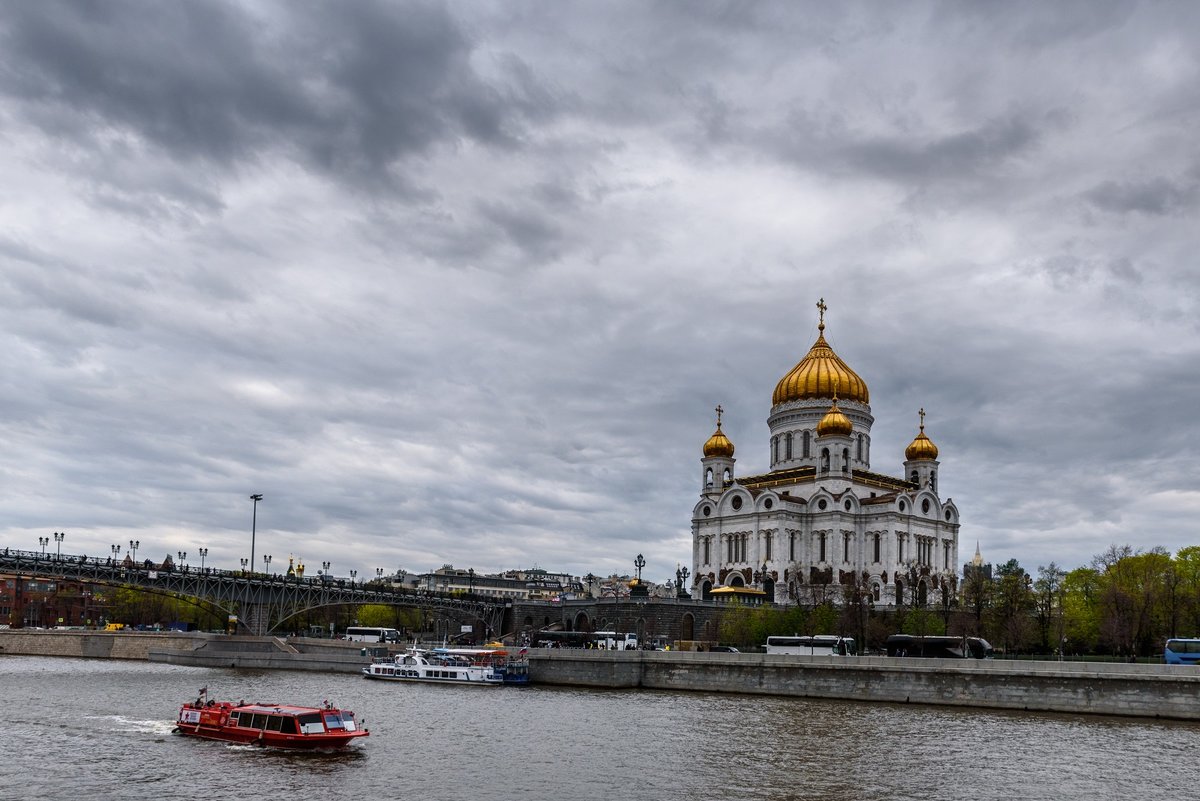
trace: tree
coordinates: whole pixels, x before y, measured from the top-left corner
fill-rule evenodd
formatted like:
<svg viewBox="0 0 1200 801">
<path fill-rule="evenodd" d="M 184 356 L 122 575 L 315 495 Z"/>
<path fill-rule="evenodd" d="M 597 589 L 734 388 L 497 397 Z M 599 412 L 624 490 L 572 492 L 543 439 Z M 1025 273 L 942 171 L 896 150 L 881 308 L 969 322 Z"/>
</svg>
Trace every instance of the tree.
<svg viewBox="0 0 1200 801">
<path fill-rule="evenodd" d="M 1033 584 L 1036 616 L 1039 630 L 1042 650 L 1045 654 L 1051 652 L 1050 637 L 1052 628 L 1055 638 L 1054 651 L 1061 648 L 1063 636 L 1063 583 L 1066 573 L 1052 561 L 1048 566 L 1038 566 L 1038 577 Z"/>
<path fill-rule="evenodd" d="M 995 629 L 1006 653 L 1015 652 L 1027 645 L 1030 635 L 1030 613 L 1033 607 L 1033 602 L 1030 577 L 1014 558 L 997 569 L 995 603 L 992 610 Z"/>
</svg>

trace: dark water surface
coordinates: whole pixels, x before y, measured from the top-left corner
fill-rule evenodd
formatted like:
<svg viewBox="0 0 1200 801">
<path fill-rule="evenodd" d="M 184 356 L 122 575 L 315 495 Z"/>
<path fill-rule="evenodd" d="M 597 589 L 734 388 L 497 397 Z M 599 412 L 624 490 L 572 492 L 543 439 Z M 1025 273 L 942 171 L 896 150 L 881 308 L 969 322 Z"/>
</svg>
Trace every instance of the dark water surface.
<svg viewBox="0 0 1200 801">
<path fill-rule="evenodd" d="M 110 799 L 383 799 L 433 798 L 542 799 L 1088 799 L 1181 797 L 1173 789 L 1200 783 L 1200 725 L 1183 723 L 695 693 L 578 690 L 557 688 L 465 688 L 373 682 L 352 675 L 218 670 L 122 661 L 1 656 L 0 699 L 6 717 L 0 736 L 0 799 L 106 801 Z M 295 754 L 181 738 L 170 733 L 178 707 L 206 685 L 214 698 L 317 705 L 325 699 L 355 711 L 372 732 L 348 751 L 335 754 Z"/>
</svg>

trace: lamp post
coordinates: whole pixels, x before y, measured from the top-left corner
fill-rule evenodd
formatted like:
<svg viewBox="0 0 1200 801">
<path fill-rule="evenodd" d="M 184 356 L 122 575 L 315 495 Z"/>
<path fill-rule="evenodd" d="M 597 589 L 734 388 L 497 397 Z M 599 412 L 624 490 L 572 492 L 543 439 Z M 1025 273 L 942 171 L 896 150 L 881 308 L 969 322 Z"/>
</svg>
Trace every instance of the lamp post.
<svg viewBox="0 0 1200 801">
<path fill-rule="evenodd" d="M 244 574 L 246 572 L 249 561 L 247 558 L 240 558 L 240 563 Z"/>
<path fill-rule="evenodd" d="M 272 558 L 272 554 L 264 554 L 263 557 L 265 567 L 264 572 L 269 575 L 270 569 L 270 565 Z"/>
<path fill-rule="evenodd" d="M 677 568 L 676 575 L 677 597 L 682 598 L 689 597 L 685 589 L 686 583 L 690 573 L 686 566 L 681 566 Z"/>
<path fill-rule="evenodd" d="M 65 537 L 65 532 L 55 532 L 53 536 L 56 543 L 56 559 L 61 561 L 61 545 Z"/>
<path fill-rule="evenodd" d="M 474 591 L 474 582 L 475 572 L 473 567 L 468 569 L 469 579 L 469 591 L 472 595 Z"/>
<path fill-rule="evenodd" d="M 178 551 L 177 554 L 181 569 L 183 566 L 184 568 L 184 563 L 186 559 L 186 552 Z"/>
<path fill-rule="evenodd" d="M 593 585 L 595 581 L 595 575 L 589 572 L 585 577 L 588 587 L 588 597 L 594 597 Z"/>
<path fill-rule="evenodd" d="M 204 563 L 209 550 L 207 547 L 202 547 L 198 549 L 201 560 L 201 572 L 205 571 L 204 570 Z"/>
<path fill-rule="evenodd" d="M 381 581 L 384 573 L 384 568 L 376 568 L 377 581 Z"/>
<path fill-rule="evenodd" d="M 46 548 L 51 540 L 47 537 L 40 537 L 38 538 L 42 553 L 42 557 L 44 557 Z"/>
<path fill-rule="evenodd" d="M 256 525 L 256 519 L 257 503 L 263 499 L 262 494 L 253 494 L 249 496 L 253 502 L 252 525 L 252 534 L 251 551 L 249 559 L 250 564 L 253 565 L 254 561 L 255 551 Z"/>
<path fill-rule="evenodd" d="M 634 560 L 634 564 L 637 571 L 637 578 L 640 585 L 642 570 L 646 563 L 643 555 L 639 553 Z"/>
<path fill-rule="evenodd" d="M 122 548 L 116 544 L 111 544 L 110 549 L 112 555 L 112 559 L 114 563 L 118 562 L 118 558 Z"/>
<path fill-rule="evenodd" d="M 322 582 L 325 583 L 328 579 L 330 574 L 330 570 L 331 564 L 329 561 L 323 561 L 322 564 L 323 569 Z"/>
<path fill-rule="evenodd" d="M 129 540 L 129 549 L 132 559 L 136 567 L 136 554 L 137 550 L 140 545 L 140 540 Z"/>
<path fill-rule="evenodd" d="M 358 572 L 356 569 L 352 569 L 348 572 L 351 578 L 352 589 Z"/>
</svg>

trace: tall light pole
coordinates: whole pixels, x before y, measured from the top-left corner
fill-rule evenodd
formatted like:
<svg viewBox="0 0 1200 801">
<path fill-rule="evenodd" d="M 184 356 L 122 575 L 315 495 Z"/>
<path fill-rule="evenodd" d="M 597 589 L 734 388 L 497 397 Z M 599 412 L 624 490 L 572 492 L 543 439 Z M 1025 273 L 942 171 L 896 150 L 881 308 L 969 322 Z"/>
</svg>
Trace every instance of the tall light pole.
<svg viewBox="0 0 1200 801">
<path fill-rule="evenodd" d="M 45 550 L 51 540 L 47 537 L 40 537 L 38 538 L 41 549 L 43 558 L 45 555 Z"/>
<path fill-rule="evenodd" d="M 140 545 L 140 540 L 129 540 L 129 549 L 131 556 L 136 568 L 136 554 L 137 550 Z"/>
<path fill-rule="evenodd" d="M 265 572 L 269 574 L 270 570 L 269 566 L 272 559 L 272 554 L 264 554 L 263 556 L 265 567 Z"/>
<path fill-rule="evenodd" d="M 252 530 L 252 536 L 251 551 L 249 561 L 250 566 L 253 567 L 254 562 L 255 550 L 256 522 L 256 517 L 257 503 L 262 500 L 263 496 L 257 493 L 249 496 L 253 503 Z"/>
<path fill-rule="evenodd" d="M 358 570 L 352 568 L 349 572 L 351 579 L 351 584 L 353 589 Z"/>
<path fill-rule="evenodd" d="M 57 554 L 56 555 L 57 560 L 61 561 L 61 545 L 65 537 L 65 532 L 56 532 L 53 534 L 56 545 Z"/>
<path fill-rule="evenodd" d="M 122 548 L 116 544 L 111 544 L 110 549 L 112 554 L 112 558 L 114 563 L 118 562 L 118 558 Z"/>
<path fill-rule="evenodd" d="M 202 547 L 198 549 L 201 560 L 201 572 L 205 571 L 204 570 L 204 562 L 206 557 L 208 553 L 208 547 Z"/>
<path fill-rule="evenodd" d="M 244 574 L 246 572 L 249 561 L 247 558 L 240 558 L 240 563 Z"/>
</svg>

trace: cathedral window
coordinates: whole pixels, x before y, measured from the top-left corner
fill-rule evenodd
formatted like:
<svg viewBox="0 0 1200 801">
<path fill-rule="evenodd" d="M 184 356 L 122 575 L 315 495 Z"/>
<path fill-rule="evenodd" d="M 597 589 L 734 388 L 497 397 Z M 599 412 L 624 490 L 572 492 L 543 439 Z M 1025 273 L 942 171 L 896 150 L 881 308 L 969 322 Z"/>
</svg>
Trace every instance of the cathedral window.
<svg viewBox="0 0 1200 801">
<path fill-rule="evenodd" d="M 731 563 L 734 562 L 734 538 L 732 534 L 727 537 L 727 562 Z"/>
<path fill-rule="evenodd" d="M 725 468 L 723 476 L 723 482 L 725 486 L 729 485 L 732 481 L 732 474 L 730 468 Z"/>
<path fill-rule="evenodd" d="M 881 599 L 881 589 L 880 584 L 876 583 L 872 585 L 872 598 L 874 602 L 878 603 Z"/>
<path fill-rule="evenodd" d="M 881 537 L 877 531 L 874 535 L 874 563 L 880 563 Z"/>
<path fill-rule="evenodd" d="M 795 561 L 796 557 L 795 548 L 796 533 L 792 530 L 789 534 L 789 561 Z"/>
<path fill-rule="evenodd" d="M 743 504 L 742 498 L 739 496 L 735 496 L 731 501 L 731 505 L 734 510 L 740 510 Z"/>
<path fill-rule="evenodd" d="M 944 564 L 943 569 L 949 569 L 950 557 L 950 542 L 943 542 L 944 558 Z"/>
<path fill-rule="evenodd" d="M 843 534 L 844 545 L 843 554 L 843 562 L 850 562 L 850 534 Z"/>
<path fill-rule="evenodd" d="M 803 456 L 806 459 L 811 457 L 810 444 L 811 446 L 811 433 L 807 430 L 803 432 L 802 438 Z"/>
<path fill-rule="evenodd" d="M 705 480 L 706 488 L 712 489 L 713 485 L 713 472 L 711 468 L 706 470 L 705 476 Z"/>
<path fill-rule="evenodd" d="M 765 557 L 768 561 L 772 559 L 772 535 L 769 533 L 765 533 Z"/>
<path fill-rule="evenodd" d="M 824 472 L 828 472 L 830 468 L 830 455 L 829 450 L 826 448 L 822 449 L 821 458 L 821 467 Z"/>
<path fill-rule="evenodd" d="M 861 463 L 863 459 L 863 435 L 859 434 L 857 438 L 856 455 L 856 460 Z"/>
<path fill-rule="evenodd" d="M 710 552 L 711 538 L 706 536 L 703 540 L 704 558 L 704 564 L 710 564 Z"/>
<path fill-rule="evenodd" d="M 793 436 L 790 432 L 786 434 L 785 441 L 785 458 L 790 461 L 793 457 Z"/>
<path fill-rule="evenodd" d="M 911 474 L 911 483 L 915 484 L 919 484 L 919 478 L 917 470 L 913 470 Z"/>
<path fill-rule="evenodd" d="M 904 562 L 904 540 L 903 536 L 899 535 L 897 537 L 898 550 L 897 553 L 897 562 Z"/>
<path fill-rule="evenodd" d="M 930 476 L 930 490 L 936 493 L 937 489 L 936 482 L 937 480 L 936 471 L 931 471 Z"/>
<path fill-rule="evenodd" d="M 843 455 L 843 461 L 842 472 L 848 472 L 850 468 L 849 449 L 844 447 L 842 457 Z"/>
<path fill-rule="evenodd" d="M 826 534 L 822 532 L 819 536 L 819 562 L 826 562 Z"/>
<path fill-rule="evenodd" d="M 771 442 L 772 451 L 773 455 L 773 461 L 778 463 L 779 459 L 779 437 L 772 437 Z"/>
</svg>

